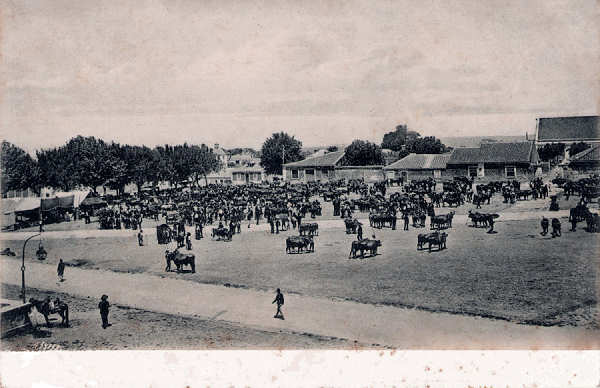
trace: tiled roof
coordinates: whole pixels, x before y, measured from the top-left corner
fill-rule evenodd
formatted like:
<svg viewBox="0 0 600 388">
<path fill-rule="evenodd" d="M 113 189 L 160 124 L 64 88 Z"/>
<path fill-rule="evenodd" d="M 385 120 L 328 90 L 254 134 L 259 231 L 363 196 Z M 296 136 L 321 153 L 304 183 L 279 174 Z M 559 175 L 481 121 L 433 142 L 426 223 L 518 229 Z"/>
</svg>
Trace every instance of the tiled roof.
<svg viewBox="0 0 600 388">
<path fill-rule="evenodd" d="M 528 163 L 532 161 L 532 153 L 534 145 L 532 142 L 517 142 L 513 143 L 484 143 L 478 148 L 455 148 L 447 164 L 493 163 Z"/>
<path fill-rule="evenodd" d="M 438 169 L 445 169 L 448 161 L 450 158 L 451 154 L 410 154 L 405 157 L 385 167 L 385 169 L 400 170 L 415 170 Z"/>
<path fill-rule="evenodd" d="M 577 116 L 574 117 L 539 118 L 538 126 L 538 141 L 573 141 L 600 140 L 600 133 L 598 116 Z"/>
<path fill-rule="evenodd" d="M 570 162 L 583 162 L 596 161 L 596 162 L 600 161 L 600 145 L 596 145 L 583 151 L 578 153 L 570 158 Z"/>
<path fill-rule="evenodd" d="M 334 152 L 331 152 L 324 155 L 305 159 L 304 160 L 290 163 L 287 163 L 282 166 L 287 167 L 333 167 L 344 155 L 344 151 L 338 151 Z"/>
<path fill-rule="evenodd" d="M 457 148 L 454 149 L 448 162 L 448 164 L 455 164 L 474 163 L 478 163 L 480 160 L 480 148 Z"/>
</svg>

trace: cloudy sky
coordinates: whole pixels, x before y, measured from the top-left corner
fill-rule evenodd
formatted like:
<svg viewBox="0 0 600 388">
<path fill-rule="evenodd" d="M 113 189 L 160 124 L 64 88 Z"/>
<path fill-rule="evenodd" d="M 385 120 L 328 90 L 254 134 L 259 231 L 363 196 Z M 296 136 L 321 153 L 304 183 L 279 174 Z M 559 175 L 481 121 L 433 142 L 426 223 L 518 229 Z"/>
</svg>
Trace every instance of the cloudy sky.
<svg viewBox="0 0 600 388">
<path fill-rule="evenodd" d="M 309 145 L 348 143 L 357 137 L 380 142 L 382 135 L 402 122 L 425 135 L 439 136 L 523 135 L 534 131 L 536 116 L 597 114 L 599 98 L 599 13 L 597 1 L 506 1 L 502 0 L 444 1 L 388 1 L 366 0 L 347 1 L 161 0 L 109 1 L 85 0 L 0 0 L 1 41 L 0 78 L 0 125 L 2 137 L 29 150 L 61 144 L 76 134 L 91 135 L 120 142 L 154 145 L 162 143 L 219 143 L 226 147 L 259 145 L 274 131 L 285 130 Z"/>
</svg>

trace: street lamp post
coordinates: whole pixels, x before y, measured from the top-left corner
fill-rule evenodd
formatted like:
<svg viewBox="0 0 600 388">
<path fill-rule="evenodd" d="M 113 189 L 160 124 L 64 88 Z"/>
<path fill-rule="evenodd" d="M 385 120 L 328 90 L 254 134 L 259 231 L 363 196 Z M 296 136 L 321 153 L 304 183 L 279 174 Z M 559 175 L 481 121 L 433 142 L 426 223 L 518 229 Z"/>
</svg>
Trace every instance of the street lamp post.
<svg viewBox="0 0 600 388">
<path fill-rule="evenodd" d="M 37 233 L 37 234 L 31 236 L 26 239 L 23 246 L 22 255 L 22 264 L 21 268 L 22 278 L 22 285 L 21 294 L 23 301 L 23 303 L 26 303 L 25 281 L 25 260 L 24 262 L 25 249 L 27 242 L 31 239 L 37 236 L 41 235 L 41 233 Z"/>
</svg>

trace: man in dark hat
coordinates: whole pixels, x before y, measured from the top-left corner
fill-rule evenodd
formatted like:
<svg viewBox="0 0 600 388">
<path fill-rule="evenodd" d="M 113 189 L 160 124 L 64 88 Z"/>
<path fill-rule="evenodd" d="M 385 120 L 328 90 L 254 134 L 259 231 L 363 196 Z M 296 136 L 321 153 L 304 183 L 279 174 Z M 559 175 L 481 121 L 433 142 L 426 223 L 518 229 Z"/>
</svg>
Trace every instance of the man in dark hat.
<svg viewBox="0 0 600 388">
<path fill-rule="evenodd" d="M 105 329 L 110 326 L 112 326 L 112 325 L 108 323 L 108 317 L 110 304 L 109 304 L 107 295 L 102 295 L 101 300 L 98 306 L 99 308 L 102 321 L 102 328 Z"/>
<path fill-rule="evenodd" d="M 60 259 L 58 265 L 57 270 L 57 274 L 60 282 L 64 281 L 64 275 L 65 265 L 62 259 Z"/>
<path fill-rule="evenodd" d="M 281 308 L 284 304 L 284 297 L 279 288 L 276 291 L 276 296 L 273 302 L 271 303 L 277 303 L 277 311 L 275 315 L 274 314 L 274 318 L 278 318 L 284 320 L 284 317 L 282 313 Z"/>
</svg>

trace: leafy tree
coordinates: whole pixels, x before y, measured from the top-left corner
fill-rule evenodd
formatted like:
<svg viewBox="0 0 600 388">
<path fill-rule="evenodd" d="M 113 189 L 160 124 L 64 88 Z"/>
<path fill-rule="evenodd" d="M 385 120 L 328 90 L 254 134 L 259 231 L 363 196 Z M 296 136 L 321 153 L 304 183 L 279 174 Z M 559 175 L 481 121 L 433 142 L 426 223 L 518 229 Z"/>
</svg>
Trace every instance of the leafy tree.
<svg viewBox="0 0 600 388">
<path fill-rule="evenodd" d="M 108 180 L 103 184 L 116 191 L 118 195 L 122 194 L 126 185 L 131 182 L 131 177 L 128 173 L 128 168 L 127 163 L 128 159 L 127 152 L 127 146 L 122 146 L 117 143 L 113 143 L 108 146 L 107 155 L 106 153 L 107 158 L 106 162 L 108 171 Z"/>
<path fill-rule="evenodd" d="M 538 149 L 538 153 L 540 160 L 545 161 L 549 161 L 556 160 L 556 158 L 564 154 L 565 147 L 566 147 L 564 143 L 550 143 L 545 145 Z"/>
<path fill-rule="evenodd" d="M 328 147 L 327 146 L 327 151 L 330 152 L 335 152 L 339 150 L 338 146 L 333 145 Z"/>
<path fill-rule="evenodd" d="M 158 179 L 164 181 L 168 181 L 171 185 L 175 184 L 175 168 L 173 162 L 174 156 L 174 152 L 173 147 L 169 145 L 159 146 L 155 148 L 158 158 L 158 166 L 157 171 Z"/>
<path fill-rule="evenodd" d="M 200 177 L 204 177 L 205 184 L 208 184 L 207 178 L 207 174 L 217 171 L 222 167 L 221 163 L 218 158 L 213 152 L 214 151 L 204 144 L 200 146 L 194 145 L 190 147 L 190 159 L 192 175 L 191 174 L 192 179 L 196 186 L 199 186 Z"/>
<path fill-rule="evenodd" d="M 283 155 L 285 151 L 285 163 L 297 161 L 302 159 L 301 149 L 303 144 L 298 140 L 284 132 L 278 132 L 280 133 L 275 133 L 263 143 L 261 151 L 261 160 L 260 164 L 268 174 L 282 174 Z"/>
<path fill-rule="evenodd" d="M 398 151 L 402 149 L 402 147 L 405 143 L 407 134 L 407 125 L 398 125 L 394 131 L 386 133 L 384 136 L 381 144 L 381 148 L 385 149 L 389 149 L 394 151 Z"/>
<path fill-rule="evenodd" d="M 412 130 L 408 130 L 406 136 L 406 140 L 407 142 L 411 140 L 413 140 L 420 137 L 421 136 L 420 133 Z"/>
<path fill-rule="evenodd" d="M 1 147 L 1 184 L 3 193 L 9 190 L 24 190 L 30 188 L 36 191 L 40 190 L 39 171 L 37 163 L 26 151 L 4 140 Z"/>
<path fill-rule="evenodd" d="M 63 191 L 69 191 L 78 186 L 78 178 L 75 173 L 73 167 L 73 157 L 64 146 L 56 148 L 48 149 L 43 149 L 36 152 L 37 159 L 40 172 L 40 185 L 61 189 Z"/>
<path fill-rule="evenodd" d="M 408 141 L 406 148 L 410 153 L 423 154 L 438 154 L 442 153 L 447 152 L 447 148 L 442 144 L 440 140 L 433 137 L 415 137 L 417 138 Z"/>
<path fill-rule="evenodd" d="M 354 140 L 345 150 L 345 155 L 342 161 L 342 165 L 353 166 L 359 166 L 382 165 L 386 163 L 380 146 L 371 142 L 359 140 Z"/>
<path fill-rule="evenodd" d="M 94 137 L 88 137 L 78 136 L 69 140 L 66 145 L 59 147 L 63 167 L 67 173 L 72 174 L 76 186 L 88 187 L 96 192 L 98 186 L 103 185 L 110 177 L 111 170 L 110 168 L 108 147 L 105 142 Z"/>
<path fill-rule="evenodd" d="M 591 147 L 590 146 L 590 145 L 584 142 L 578 142 L 580 143 L 576 143 L 572 144 L 569 150 L 569 156 L 573 156 L 580 152 L 581 152 Z"/>
</svg>

